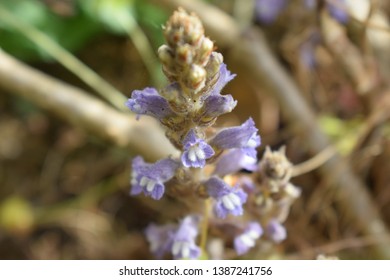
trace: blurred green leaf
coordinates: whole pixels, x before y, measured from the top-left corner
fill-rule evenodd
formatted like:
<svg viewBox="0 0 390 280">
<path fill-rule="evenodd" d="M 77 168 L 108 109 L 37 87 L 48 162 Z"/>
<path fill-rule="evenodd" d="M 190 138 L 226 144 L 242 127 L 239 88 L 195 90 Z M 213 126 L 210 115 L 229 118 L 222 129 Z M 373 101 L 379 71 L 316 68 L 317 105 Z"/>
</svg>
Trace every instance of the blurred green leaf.
<svg viewBox="0 0 390 280">
<path fill-rule="evenodd" d="M 29 231 L 32 227 L 34 223 L 34 217 L 33 210 L 28 202 L 24 198 L 17 196 L 10 196 L 0 204 L 0 226 L 8 231 L 16 233 L 24 233 Z"/>
<path fill-rule="evenodd" d="M 169 15 L 166 11 L 148 3 L 147 1 L 139 0 L 135 0 L 135 11 L 136 11 L 135 15 L 138 22 L 143 26 L 151 39 L 154 49 L 158 49 L 165 41 L 162 31 L 162 27 L 166 22 L 169 16 Z"/>
<path fill-rule="evenodd" d="M 133 4 L 133 0 L 79 0 L 80 7 L 94 20 L 101 22 L 104 26 L 108 28 L 113 32 L 120 34 L 125 34 L 127 29 L 131 29 L 134 25 Z"/>
<path fill-rule="evenodd" d="M 82 47 L 90 38 L 98 33 L 101 29 L 99 25 L 92 21 L 84 14 L 80 11 L 76 11 L 75 15 L 71 17 L 62 17 L 49 10 L 41 1 L 33 0 L 3 0 L 0 4 L 14 15 L 17 19 L 35 27 L 45 33 L 64 47 L 70 51 L 74 51 Z M 28 39 L 22 34 L 15 30 L 0 18 L 0 47 L 9 53 L 24 60 L 32 60 L 37 59 L 52 60 L 49 56 L 37 46 Z"/>
<path fill-rule="evenodd" d="M 358 129 L 362 122 L 361 118 L 357 118 L 349 120 L 343 120 L 331 115 L 324 115 L 319 118 L 319 123 L 323 131 L 335 142 L 336 142 L 336 146 L 341 154 L 347 155 L 351 152 L 357 141 L 356 137 Z"/>
</svg>

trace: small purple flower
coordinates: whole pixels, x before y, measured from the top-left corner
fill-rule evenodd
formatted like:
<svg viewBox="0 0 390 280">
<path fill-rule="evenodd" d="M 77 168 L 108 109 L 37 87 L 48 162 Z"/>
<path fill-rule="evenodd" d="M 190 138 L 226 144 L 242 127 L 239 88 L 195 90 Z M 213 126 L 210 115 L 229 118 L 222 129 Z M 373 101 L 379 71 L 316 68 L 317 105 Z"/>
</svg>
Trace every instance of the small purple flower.
<svg viewBox="0 0 390 280">
<path fill-rule="evenodd" d="M 260 136 L 256 134 L 258 130 L 255 126 L 255 124 L 252 118 L 250 118 L 240 126 L 232 127 L 223 129 L 219 132 L 217 134 L 210 142 L 211 145 L 216 147 L 220 149 L 245 148 L 254 148 L 258 147 L 261 143 Z"/>
<path fill-rule="evenodd" d="M 206 122 L 215 118 L 216 118 L 221 115 L 224 114 L 231 112 L 235 107 L 237 105 L 237 101 L 233 99 L 234 98 L 230 95 L 212 94 L 207 97 L 204 101 L 202 109 L 200 114 L 200 118 L 202 122 Z"/>
<path fill-rule="evenodd" d="M 164 183 L 169 180 L 174 176 L 177 169 L 180 165 L 179 163 L 169 158 L 161 160 L 153 164 L 145 163 L 142 157 L 138 156 L 132 160 L 132 169 L 131 182 L 132 188 L 130 194 L 133 195 L 137 195 L 142 192 L 146 195 L 151 197 L 156 200 L 159 200 L 163 196 L 165 189 Z"/>
<path fill-rule="evenodd" d="M 198 235 L 198 228 L 199 218 L 196 216 L 189 216 L 183 219 L 173 237 L 173 241 L 172 245 L 171 252 L 175 259 L 197 259 L 200 255 L 201 251 L 199 247 L 195 243 L 196 236 Z"/>
<path fill-rule="evenodd" d="M 225 218 L 229 214 L 236 216 L 243 215 L 243 210 L 242 205 L 246 202 L 247 198 L 247 194 L 241 189 L 237 187 L 231 187 L 221 179 L 216 176 L 213 176 L 204 183 L 207 189 L 209 195 L 215 199 L 214 211 L 217 217 L 221 218 Z"/>
<path fill-rule="evenodd" d="M 126 106 L 132 111 L 137 114 L 137 118 L 139 118 L 139 115 L 148 115 L 161 120 L 171 116 L 174 116 L 175 114 L 170 107 L 168 102 L 163 97 L 159 95 L 157 90 L 154 88 L 146 88 L 142 90 L 137 90 L 133 91 L 131 98 L 126 102 Z"/>
<path fill-rule="evenodd" d="M 229 151 L 225 154 L 221 156 L 216 165 L 214 173 L 220 176 L 223 176 L 237 172 L 242 169 L 248 170 L 249 171 L 253 171 L 257 169 L 257 152 L 255 149 L 247 148 L 243 149 L 233 149 Z"/>
<path fill-rule="evenodd" d="M 255 9 L 256 15 L 259 20 L 263 23 L 265 24 L 269 24 L 273 23 L 282 11 L 286 5 L 286 0 L 256 0 Z"/>
<path fill-rule="evenodd" d="M 320 44 L 321 40 L 321 36 L 318 32 L 314 31 L 310 35 L 305 42 L 303 42 L 299 48 L 299 56 L 300 60 L 304 66 L 311 70 L 315 68 L 317 65 L 316 55 L 315 53 L 316 47 Z"/>
<path fill-rule="evenodd" d="M 260 238 L 263 234 L 263 230 L 259 223 L 255 222 L 250 222 L 247 226 L 242 234 L 238 235 L 234 240 L 234 247 L 238 255 L 242 255 L 249 251 L 249 249 L 253 248 L 255 246 L 256 240 Z"/>
<path fill-rule="evenodd" d="M 153 224 L 151 224 L 146 228 L 145 233 L 146 237 L 150 245 L 150 249 L 153 254 L 158 258 L 162 258 L 165 254 L 170 252 L 173 242 L 173 237 L 175 229 L 175 225 L 171 224 L 160 226 Z"/>
<path fill-rule="evenodd" d="M 304 5 L 309 9 L 312 10 L 316 7 L 317 1 L 318 0 L 302 0 L 304 1 Z"/>
<path fill-rule="evenodd" d="M 227 68 L 226 64 L 222 63 L 220 67 L 218 80 L 213 87 L 211 91 L 211 95 L 215 95 L 219 94 L 226 85 L 226 84 L 232 80 L 236 77 L 236 74 L 231 74 L 231 73 Z"/>
<path fill-rule="evenodd" d="M 267 224 L 266 229 L 267 234 L 271 240 L 272 240 L 276 243 L 279 243 L 286 239 L 287 235 L 287 233 L 286 228 L 278 221 L 279 220 L 273 219 Z"/>
<path fill-rule="evenodd" d="M 214 151 L 211 146 L 206 143 L 203 139 L 197 138 L 195 132 L 192 128 L 188 133 L 183 142 L 184 150 L 181 157 L 181 160 L 184 166 L 187 167 L 202 168 L 206 165 L 206 160 L 214 155 Z"/>
<path fill-rule="evenodd" d="M 236 102 L 231 95 L 221 95 L 220 93 L 225 85 L 237 75 L 231 73 L 227 68 L 225 64 L 222 63 L 220 67 L 218 80 L 210 91 L 210 94 L 205 95 L 204 99 L 202 99 L 203 105 L 199 115 L 199 120 L 204 123 L 208 123 L 210 121 L 223 114 L 231 112 L 237 104 L 237 100 Z"/>
<path fill-rule="evenodd" d="M 179 225 L 175 225 L 171 224 L 160 226 L 151 223 L 145 230 L 146 237 L 150 245 L 151 252 L 158 258 L 162 258 L 166 253 L 171 253 L 175 259 L 195 259 L 199 257 L 201 252 L 200 248 L 195 243 L 196 236 L 198 235 L 198 230 L 199 216 L 188 216 L 183 219 Z"/>
<path fill-rule="evenodd" d="M 345 0 L 328 0 L 327 3 L 327 7 L 329 12 L 331 16 L 339 22 L 343 24 L 347 23 L 347 22 L 349 18 L 346 5 Z"/>
</svg>

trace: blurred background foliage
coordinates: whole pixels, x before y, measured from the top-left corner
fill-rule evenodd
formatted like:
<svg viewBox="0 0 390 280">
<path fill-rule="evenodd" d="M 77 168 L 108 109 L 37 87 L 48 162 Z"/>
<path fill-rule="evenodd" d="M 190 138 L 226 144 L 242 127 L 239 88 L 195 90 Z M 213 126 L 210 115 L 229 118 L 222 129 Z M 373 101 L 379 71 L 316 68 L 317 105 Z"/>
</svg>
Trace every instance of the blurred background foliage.
<svg viewBox="0 0 390 280">
<path fill-rule="evenodd" d="M 75 52 L 79 50 L 99 34 L 108 33 L 120 35 L 126 35 L 128 30 L 133 29 L 135 24 L 139 23 L 142 24 L 149 37 L 155 49 L 163 43 L 163 37 L 160 28 L 165 22 L 168 16 L 164 11 L 153 6 L 144 1 L 130 0 L 85 0 L 65 1 L 15 0 L 2 0 L 1 5 L 13 14 L 16 19 L 24 22 L 48 35 L 52 39 L 71 52 Z M 2 31 L 0 34 L 1 45 L 4 50 L 17 57 L 27 61 L 48 60 L 52 59 L 39 47 L 26 38 L 26 36 L 8 24 L 0 21 Z"/>
<path fill-rule="evenodd" d="M 57 118 L 22 99 L 1 91 L 0 98 L 0 259 L 126 259 L 151 258 L 142 231 L 150 221 L 157 221 L 160 209 L 143 198 L 129 198 L 129 154 Z M 13 20 L 0 16 L 0 48 L 37 69 L 83 89 L 92 90 L 79 75 L 82 70 L 66 71 L 62 58 L 53 54 L 47 44 L 37 44 L 31 38 L 41 42 L 39 36 L 43 35 L 90 68 L 128 97 L 132 90 L 152 85 L 159 86 L 166 84 L 156 57 L 156 50 L 164 42 L 161 29 L 170 14 L 148 1 L 138 0 L 0 0 L 0 14 L 8 13 Z M 315 43 L 308 58 L 316 58 L 314 67 L 301 56 L 302 46 L 311 41 L 311 34 L 317 33 L 316 19 L 311 12 L 305 11 L 299 1 L 293 1 L 272 24 L 265 24 L 256 19 L 253 10 L 254 1 L 212 0 L 208 2 L 234 16 L 241 27 L 256 25 L 261 27 L 275 54 L 298 84 L 307 101 L 318 114 L 319 124 L 343 155 L 357 158 L 362 161 L 353 162 L 367 184 L 386 222 L 390 224 L 390 166 L 388 160 L 390 153 L 390 129 L 388 123 L 380 133 L 380 138 L 375 132 L 366 146 L 355 152 L 359 128 L 365 125 L 368 116 L 365 101 L 360 98 L 351 82 L 324 45 Z M 344 218 L 339 213 L 332 194 L 322 187 L 325 183 L 316 172 L 297 177 L 296 184 L 302 187 L 304 195 L 294 208 L 287 224 L 290 238 L 275 250 L 273 258 L 305 258 L 309 256 L 299 254 L 309 248 L 320 254 L 322 246 L 353 238 L 358 234 L 352 227 L 340 226 Z M 222 119 L 221 123 L 237 123 L 251 115 L 256 121 L 264 144 L 276 147 L 286 144 L 289 157 L 294 164 L 304 161 L 308 156 L 301 147 L 303 141 L 289 129 L 278 104 L 262 88 L 254 88 L 237 65 L 230 65 L 227 60 L 228 67 L 240 75 L 225 91 L 233 94 L 239 102 L 235 113 Z M 370 254 L 365 250 L 368 245 L 362 241 L 362 246 L 336 247 L 333 252 L 343 258 L 369 258 Z M 225 55 L 229 49 L 217 49 Z"/>
</svg>

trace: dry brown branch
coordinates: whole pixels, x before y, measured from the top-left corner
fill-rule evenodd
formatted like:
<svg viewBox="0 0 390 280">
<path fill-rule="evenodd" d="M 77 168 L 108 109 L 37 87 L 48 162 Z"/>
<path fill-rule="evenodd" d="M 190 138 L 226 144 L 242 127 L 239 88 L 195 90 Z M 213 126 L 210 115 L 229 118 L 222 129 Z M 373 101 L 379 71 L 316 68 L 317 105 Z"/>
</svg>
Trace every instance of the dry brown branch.
<svg viewBox="0 0 390 280">
<path fill-rule="evenodd" d="M 384 236 L 380 239 L 376 238 L 372 236 L 367 236 L 365 237 L 361 237 L 351 238 L 345 239 L 330 243 L 320 246 L 303 250 L 297 253 L 291 255 L 286 258 L 291 259 L 313 259 L 320 254 L 331 255 L 339 255 L 340 251 L 348 249 L 365 247 L 374 246 L 381 246 L 384 239 L 388 244 L 390 241 L 390 236 Z"/>
<path fill-rule="evenodd" d="M 326 13 L 322 11 L 321 18 L 321 29 L 324 41 L 329 50 L 334 56 L 343 69 L 349 76 L 355 86 L 358 93 L 363 95 L 371 92 L 376 86 L 376 81 L 373 70 L 369 68 L 363 56 L 356 46 L 350 42 L 346 33 L 346 29 Z"/>
<path fill-rule="evenodd" d="M 33 103 L 56 114 L 63 119 L 90 132 L 94 135 L 110 141 L 119 146 L 135 153 L 140 153 L 150 160 L 154 160 L 159 159 L 175 152 L 174 149 L 165 137 L 161 127 L 151 119 L 147 117 L 142 118 L 142 121 L 137 122 L 134 115 L 122 113 L 114 109 L 102 101 L 75 87 L 66 84 L 37 71 L 13 58 L 4 52 L 0 50 L 0 86 L 11 93 L 19 95 L 27 99 Z"/>
<path fill-rule="evenodd" d="M 156 4 L 172 10 L 180 6 L 199 15 L 206 28 L 206 32 L 216 41 L 218 45 L 229 49 L 231 53 L 231 58 L 242 65 L 246 69 L 245 74 L 252 78 L 253 83 L 260 87 L 267 86 L 269 91 L 279 102 L 285 116 L 300 135 L 303 135 L 304 143 L 311 153 L 316 154 L 331 145 L 330 141 L 320 129 L 316 121 L 315 115 L 306 103 L 296 85 L 272 53 L 260 31 L 256 29 L 248 30 L 244 33 L 240 31 L 231 17 L 218 9 L 200 1 L 168 0 L 149 0 Z M 377 236 L 378 240 L 389 233 L 380 216 L 365 186 L 353 172 L 347 162 L 340 155 L 335 154 L 333 158 L 323 165 L 320 170 L 328 185 L 336 195 L 336 199 L 351 222 L 367 236 Z M 373 247 L 377 258 L 390 259 L 390 244 L 385 242 Z"/>
</svg>

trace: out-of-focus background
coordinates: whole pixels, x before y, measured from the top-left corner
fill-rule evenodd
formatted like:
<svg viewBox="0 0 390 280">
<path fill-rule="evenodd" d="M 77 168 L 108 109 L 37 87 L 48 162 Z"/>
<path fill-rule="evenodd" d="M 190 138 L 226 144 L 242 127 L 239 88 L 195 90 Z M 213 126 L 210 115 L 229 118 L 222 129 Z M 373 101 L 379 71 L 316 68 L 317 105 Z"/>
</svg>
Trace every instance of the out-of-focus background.
<svg viewBox="0 0 390 280">
<path fill-rule="evenodd" d="M 121 135 L 123 126 L 133 125 L 135 116 L 128 113 L 121 102 L 131 95 L 132 90 L 152 86 L 160 87 L 167 84 L 156 56 L 157 49 L 163 43 L 162 26 L 179 2 L 188 10 L 196 10 L 205 23 L 206 33 L 216 44 L 230 70 L 238 76 L 223 90 L 239 101 L 236 109 L 219 120 L 218 125 L 237 124 L 253 116 L 262 138 L 261 155 L 266 145 L 276 148 L 286 145 L 288 158 L 296 165 L 308 161 L 308 170 L 293 178 L 293 183 L 302 188 L 302 195 L 293 206 L 287 222 L 288 238 L 274 249 L 273 258 L 292 259 L 312 259 L 321 253 L 347 259 L 387 258 L 390 252 L 378 253 L 378 248 L 390 247 L 390 238 L 386 230 L 390 223 L 390 128 L 389 124 L 390 28 L 388 22 L 390 7 L 388 1 L 356 1 L 354 11 L 347 1 L 291 1 L 212 0 L 206 1 L 75 0 L 0 0 L 0 111 L 0 259 L 152 259 L 142 230 L 150 223 L 168 219 L 164 214 L 170 203 L 169 197 L 158 203 L 144 197 L 129 197 L 130 157 L 139 153 L 155 160 L 159 155 L 146 152 L 159 150 L 160 139 L 155 139 L 155 147 L 142 147 L 131 134 Z M 106 114 L 91 115 L 91 120 L 84 121 L 96 100 L 108 110 Z M 75 114 L 65 99 L 71 89 L 80 97 L 69 102 L 79 109 Z M 27 65 L 46 76 L 36 77 L 23 70 Z M 380 235 L 369 235 L 376 231 L 373 217 L 383 226 Z M 48 102 L 39 93 L 56 88 Z M 150 121 L 144 117 L 139 121 L 140 129 L 147 129 Z M 48 76 L 56 78 L 49 84 L 45 80 Z M 17 60 L 24 64 L 14 64 L 8 59 Z M 129 121 L 115 129 L 115 123 L 121 123 Z M 159 129 L 156 138 L 164 135 Z M 83 94 L 93 99 L 83 100 Z M 110 124 L 116 132 L 110 134 Z M 342 168 L 337 168 L 338 161 L 342 162 Z"/>
</svg>

